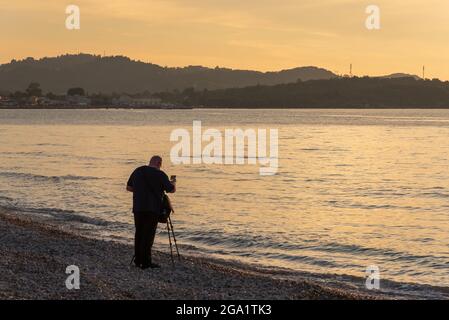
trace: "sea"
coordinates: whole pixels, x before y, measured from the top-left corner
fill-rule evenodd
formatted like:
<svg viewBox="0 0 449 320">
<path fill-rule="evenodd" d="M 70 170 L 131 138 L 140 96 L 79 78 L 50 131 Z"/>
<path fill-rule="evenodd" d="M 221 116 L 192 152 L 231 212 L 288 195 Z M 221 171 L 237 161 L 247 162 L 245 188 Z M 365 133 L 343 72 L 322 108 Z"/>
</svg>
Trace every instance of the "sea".
<svg viewBox="0 0 449 320">
<path fill-rule="evenodd" d="M 134 232 L 131 194 L 125 190 L 127 180 L 134 169 L 147 163 L 151 155 L 162 155 L 164 172 L 177 176 L 177 193 L 171 196 L 175 211 L 173 218 L 174 228 L 182 253 L 267 267 L 330 275 L 345 275 L 363 278 L 373 266 L 379 271 L 381 280 L 443 288 L 449 287 L 449 110 L 357 109 L 278 109 L 125 110 L 121 109 L 69 110 L 0 110 L 0 207 L 25 215 L 47 220 L 90 237 L 132 244 Z M 190 163 L 176 164 L 170 154 L 176 142 L 170 140 L 173 130 L 182 129 L 192 133 L 193 121 L 201 121 L 203 130 L 215 129 L 222 133 L 227 129 L 278 129 L 278 169 L 275 175 L 260 175 L 260 164 L 220 164 Z M 156 241 L 157 248 L 169 252 L 166 228 L 161 224 Z"/>
</svg>

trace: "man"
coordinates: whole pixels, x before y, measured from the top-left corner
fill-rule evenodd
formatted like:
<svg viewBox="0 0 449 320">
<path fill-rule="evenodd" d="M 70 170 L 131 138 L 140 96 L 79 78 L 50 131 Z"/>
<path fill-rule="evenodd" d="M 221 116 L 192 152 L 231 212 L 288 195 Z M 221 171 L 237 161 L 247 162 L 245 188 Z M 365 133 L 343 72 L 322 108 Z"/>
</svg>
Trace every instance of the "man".
<svg viewBox="0 0 449 320">
<path fill-rule="evenodd" d="M 135 258 L 134 262 L 136 266 L 142 269 L 155 268 L 161 267 L 153 262 L 151 256 L 151 250 L 154 240 L 158 223 L 158 215 L 161 211 L 163 192 L 174 193 L 176 189 L 175 183 L 169 180 L 168 176 L 164 172 L 160 170 L 162 165 L 162 157 L 153 155 L 148 166 L 143 166 L 136 169 L 131 175 L 127 184 L 127 191 L 133 192 L 133 209 L 136 232 L 135 233 Z"/>
</svg>

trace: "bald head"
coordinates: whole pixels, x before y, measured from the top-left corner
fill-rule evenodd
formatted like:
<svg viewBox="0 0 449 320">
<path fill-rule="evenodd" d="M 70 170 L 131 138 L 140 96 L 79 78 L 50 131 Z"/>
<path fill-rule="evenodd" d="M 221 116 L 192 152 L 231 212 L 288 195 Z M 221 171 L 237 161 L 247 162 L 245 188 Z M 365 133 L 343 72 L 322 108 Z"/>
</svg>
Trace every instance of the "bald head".
<svg viewBox="0 0 449 320">
<path fill-rule="evenodd" d="M 159 169 L 161 168 L 162 164 L 162 158 L 159 156 L 153 156 L 150 161 L 149 166 Z"/>
</svg>

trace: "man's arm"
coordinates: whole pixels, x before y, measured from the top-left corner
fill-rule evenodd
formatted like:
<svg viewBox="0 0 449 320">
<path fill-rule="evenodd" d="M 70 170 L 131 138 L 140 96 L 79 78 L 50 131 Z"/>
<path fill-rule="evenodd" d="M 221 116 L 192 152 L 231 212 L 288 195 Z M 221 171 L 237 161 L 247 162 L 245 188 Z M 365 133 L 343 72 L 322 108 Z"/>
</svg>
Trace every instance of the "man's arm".
<svg viewBox="0 0 449 320">
<path fill-rule="evenodd" d="M 163 181 L 164 191 L 166 191 L 168 193 L 175 193 L 176 191 L 176 185 L 169 180 L 168 176 L 164 173 L 163 176 Z"/>
<path fill-rule="evenodd" d="M 131 175 L 128 180 L 126 190 L 130 192 L 134 192 L 133 185 L 133 177 L 134 173 L 132 174 Z"/>
</svg>

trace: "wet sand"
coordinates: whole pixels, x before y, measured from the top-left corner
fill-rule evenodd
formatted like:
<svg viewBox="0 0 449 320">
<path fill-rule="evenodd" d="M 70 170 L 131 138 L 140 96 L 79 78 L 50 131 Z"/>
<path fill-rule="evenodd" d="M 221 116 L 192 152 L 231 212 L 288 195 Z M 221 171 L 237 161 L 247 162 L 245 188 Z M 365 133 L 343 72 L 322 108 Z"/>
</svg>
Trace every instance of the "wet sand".
<svg viewBox="0 0 449 320">
<path fill-rule="evenodd" d="M 260 268 L 195 257 L 185 257 L 173 267 L 169 255 L 155 251 L 154 260 L 162 265 L 162 269 L 143 271 L 129 265 L 133 250 L 132 246 L 114 242 L 91 239 L 63 230 L 57 226 L 36 221 L 26 216 L 18 215 L 11 211 L 0 208 L 0 299 L 246 299 L 375 299 L 391 297 L 353 288 L 340 288 L 311 280 L 301 276 L 293 277 L 285 277 L 286 273 Z M 65 285 L 66 277 L 65 270 L 68 265 L 77 265 L 80 269 L 80 290 L 68 290 Z"/>
</svg>

